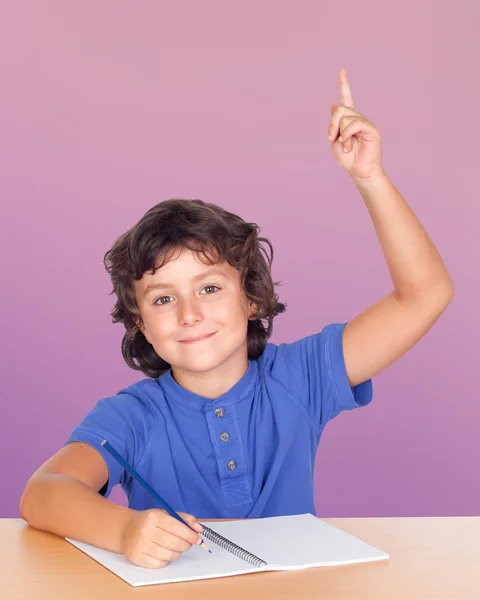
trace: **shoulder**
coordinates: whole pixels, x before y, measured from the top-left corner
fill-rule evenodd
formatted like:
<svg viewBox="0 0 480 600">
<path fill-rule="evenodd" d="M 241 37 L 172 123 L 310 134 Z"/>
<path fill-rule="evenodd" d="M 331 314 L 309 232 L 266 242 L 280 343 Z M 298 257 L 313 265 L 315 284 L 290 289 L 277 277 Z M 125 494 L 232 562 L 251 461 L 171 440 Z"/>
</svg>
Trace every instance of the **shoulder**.
<svg viewBox="0 0 480 600">
<path fill-rule="evenodd" d="M 114 418 L 117 420 L 122 420 L 131 425 L 134 425 L 140 421 L 151 421 L 155 419 L 159 410 L 163 396 L 163 392 L 161 387 L 155 379 L 144 379 L 119 390 L 116 394 L 99 400 L 87 417 L 98 419 L 101 418 L 105 419 Z"/>
<path fill-rule="evenodd" d="M 317 333 L 306 336 L 289 343 L 273 344 L 267 344 L 262 361 L 263 370 L 265 377 L 277 381 L 298 398 L 311 400 L 324 398 L 336 399 L 342 406 L 351 405 L 352 390 L 348 384 L 343 352 L 343 335 L 346 323 L 331 323 L 326 325 Z"/>
<path fill-rule="evenodd" d="M 263 366 L 265 376 L 279 383 L 305 406 L 315 425 L 323 425 L 343 410 L 347 410 L 368 404 L 372 398 L 372 381 L 368 380 L 352 388 L 348 380 L 343 351 L 343 335 L 347 323 L 331 323 L 326 325 L 317 333 L 299 339 L 290 343 L 268 344 L 264 351 Z"/>
<path fill-rule="evenodd" d="M 89 443 L 102 453 L 101 442 L 107 439 L 128 458 L 137 460 L 143 455 L 158 426 L 159 408 L 162 404 L 161 400 L 163 393 L 157 381 L 152 379 L 144 379 L 127 387 L 123 388 L 114 395 L 100 399 L 90 411 L 74 429 L 67 443 L 73 441 L 83 441 Z"/>
<path fill-rule="evenodd" d="M 331 323 L 324 326 L 320 331 L 313 334 L 302 337 L 291 342 L 285 342 L 277 344 L 269 343 L 266 346 L 263 354 L 260 358 L 260 362 L 265 370 L 272 370 L 276 371 L 291 367 L 302 370 L 306 368 L 310 360 L 314 360 L 318 363 L 324 361 L 328 362 L 332 360 L 341 360 L 343 355 L 342 348 L 342 343 L 343 333 L 346 323 Z"/>
</svg>

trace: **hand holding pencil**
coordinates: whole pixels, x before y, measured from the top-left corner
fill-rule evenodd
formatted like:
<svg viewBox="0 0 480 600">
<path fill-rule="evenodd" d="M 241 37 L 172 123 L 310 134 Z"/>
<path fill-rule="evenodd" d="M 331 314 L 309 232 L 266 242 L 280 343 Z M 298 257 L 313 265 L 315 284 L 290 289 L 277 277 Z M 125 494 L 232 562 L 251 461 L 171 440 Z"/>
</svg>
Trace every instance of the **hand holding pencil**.
<svg viewBox="0 0 480 600">
<path fill-rule="evenodd" d="M 197 544 L 206 551 L 212 553 L 199 534 L 203 531 L 203 526 L 190 514 L 176 512 L 110 444 L 106 439 L 101 444 L 119 463 L 157 502 L 163 508 L 137 512 L 124 528 L 121 537 L 122 552 L 127 559 L 136 565 L 152 568 L 160 568 L 179 557 L 186 550 Z"/>
<path fill-rule="evenodd" d="M 151 509 L 144 511 L 136 511 L 122 533 L 121 538 L 122 554 L 131 562 L 139 566 L 150 568 L 160 568 L 165 566 L 170 562 L 180 557 L 183 552 L 189 549 L 195 544 L 201 544 L 202 540 L 199 534 L 202 530 L 202 526 L 196 520 L 194 516 L 186 513 L 179 513 L 189 526 L 188 527 L 161 509 Z"/>
</svg>

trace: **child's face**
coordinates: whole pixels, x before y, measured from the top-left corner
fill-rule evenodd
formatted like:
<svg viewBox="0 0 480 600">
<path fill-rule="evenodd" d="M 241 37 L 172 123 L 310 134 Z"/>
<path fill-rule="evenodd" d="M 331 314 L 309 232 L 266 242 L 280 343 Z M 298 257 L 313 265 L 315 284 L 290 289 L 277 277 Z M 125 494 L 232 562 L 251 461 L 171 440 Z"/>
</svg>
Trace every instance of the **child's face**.
<svg viewBox="0 0 480 600">
<path fill-rule="evenodd" d="M 244 359 L 247 354 L 247 330 L 248 320 L 254 313 L 255 306 L 248 299 L 242 288 L 239 271 L 226 262 L 212 266 L 204 265 L 192 251 L 182 248 L 181 254 L 176 253 L 172 260 L 156 271 L 153 276 L 149 271 L 135 285 L 135 294 L 143 321 L 142 331 L 159 356 L 175 368 L 195 372 L 208 371 L 237 356 Z M 206 334 L 215 334 L 207 338 L 187 343 L 188 338 L 202 336 Z"/>
</svg>

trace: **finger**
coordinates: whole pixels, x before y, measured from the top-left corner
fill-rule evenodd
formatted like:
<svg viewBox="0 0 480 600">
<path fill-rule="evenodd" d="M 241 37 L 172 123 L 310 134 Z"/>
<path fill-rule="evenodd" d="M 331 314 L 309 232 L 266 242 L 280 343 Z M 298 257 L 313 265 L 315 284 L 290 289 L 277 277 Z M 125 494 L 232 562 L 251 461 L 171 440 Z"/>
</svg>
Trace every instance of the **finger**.
<svg viewBox="0 0 480 600">
<path fill-rule="evenodd" d="M 197 521 L 196 517 L 188 513 L 179 512 L 178 514 L 191 526 L 197 531 L 200 533 L 203 531 L 203 526 Z"/>
<path fill-rule="evenodd" d="M 350 108 L 354 108 L 353 98 L 351 90 L 345 70 L 341 69 L 339 73 L 340 98 L 340 103 Z"/>
<path fill-rule="evenodd" d="M 141 567 L 155 569 L 162 568 L 168 564 L 168 561 L 161 560 L 149 554 L 141 552 L 131 560 L 132 563 Z"/>
<path fill-rule="evenodd" d="M 344 148 L 347 152 L 351 150 L 353 146 L 353 142 L 352 140 L 353 136 L 362 132 L 367 132 L 368 128 L 368 124 L 360 119 L 352 119 L 348 124 L 342 131 L 341 140 Z"/>
<path fill-rule="evenodd" d="M 165 548 L 169 550 L 179 552 L 183 552 L 191 548 L 192 544 L 179 537 L 158 528 L 151 538 L 151 541 L 157 545 Z"/>
<path fill-rule="evenodd" d="M 198 543 L 200 539 L 199 534 L 194 531 L 184 524 L 167 514 L 161 521 L 162 522 L 157 522 L 157 528 L 161 530 L 165 531 L 193 545 Z"/>
<path fill-rule="evenodd" d="M 334 142 L 337 138 L 340 133 L 340 123 L 341 119 L 348 116 L 357 117 L 360 115 L 357 112 L 350 108 L 346 107 L 342 105 L 338 105 L 334 112 L 333 112 L 329 126 L 328 135 L 328 141 Z"/>
<path fill-rule="evenodd" d="M 339 134 L 338 141 L 344 144 L 349 136 L 347 129 L 353 122 L 358 121 L 358 117 L 349 115 L 341 117 L 339 124 Z"/>
<path fill-rule="evenodd" d="M 151 556 L 162 562 L 171 562 L 178 559 L 182 554 L 182 552 L 171 550 L 167 548 L 158 545 L 152 542 L 149 546 L 146 547 L 145 552 L 146 554 Z"/>
</svg>

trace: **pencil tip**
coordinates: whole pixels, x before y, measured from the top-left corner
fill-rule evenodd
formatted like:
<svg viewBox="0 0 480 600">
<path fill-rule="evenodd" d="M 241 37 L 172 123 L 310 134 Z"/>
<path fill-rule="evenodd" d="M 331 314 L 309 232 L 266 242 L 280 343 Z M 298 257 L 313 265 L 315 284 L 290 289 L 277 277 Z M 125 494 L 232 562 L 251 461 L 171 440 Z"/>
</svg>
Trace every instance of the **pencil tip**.
<svg viewBox="0 0 480 600">
<path fill-rule="evenodd" d="M 201 542 L 200 547 L 209 552 L 209 553 L 213 553 L 212 552 L 205 542 L 203 540 L 202 543 Z"/>
</svg>

